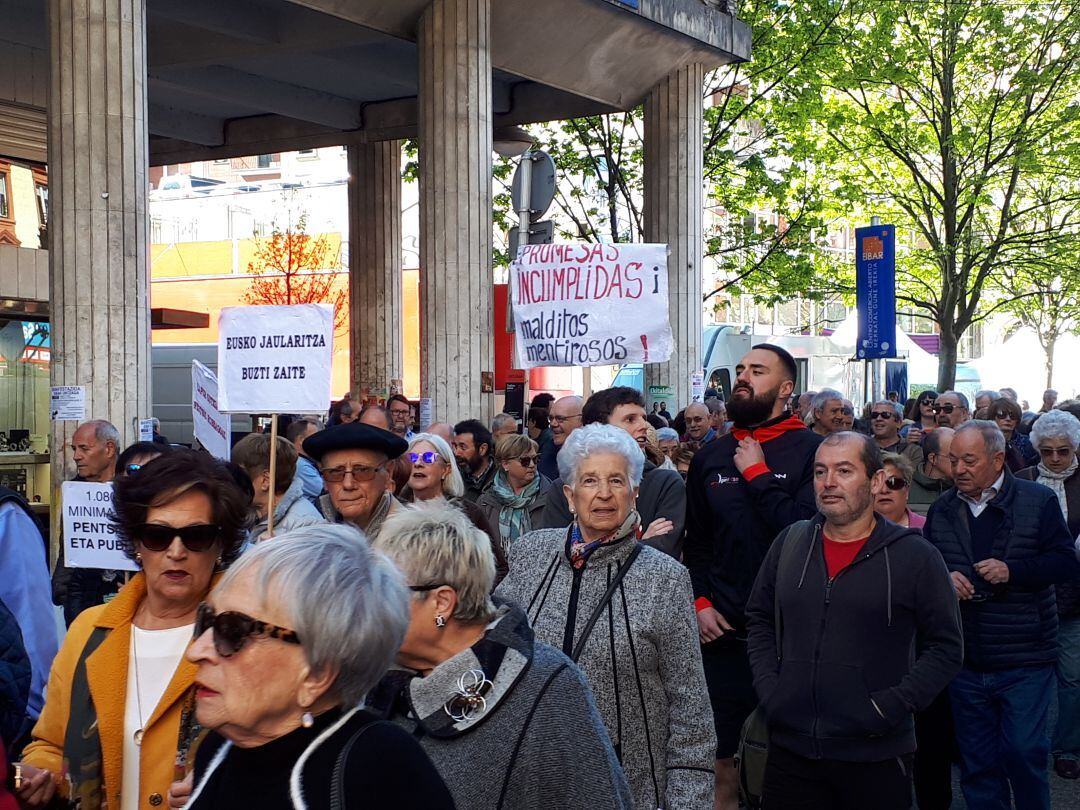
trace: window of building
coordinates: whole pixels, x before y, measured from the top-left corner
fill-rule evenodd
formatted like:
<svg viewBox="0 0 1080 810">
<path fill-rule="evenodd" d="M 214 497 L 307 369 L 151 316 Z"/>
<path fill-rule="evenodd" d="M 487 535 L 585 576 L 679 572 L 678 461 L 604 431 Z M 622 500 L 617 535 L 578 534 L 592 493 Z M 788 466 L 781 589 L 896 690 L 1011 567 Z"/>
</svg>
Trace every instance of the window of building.
<svg viewBox="0 0 1080 810">
<path fill-rule="evenodd" d="M 312 159 L 317 157 L 317 149 L 300 149 L 297 154 L 299 159 Z"/>
<path fill-rule="evenodd" d="M 264 169 L 271 167 L 271 155 L 267 154 L 263 155 L 257 155 L 257 168 Z"/>
<path fill-rule="evenodd" d="M 0 219 L 7 220 L 12 220 L 10 200 L 9 181 L 9 172 L 5 170 L 0 170 Z"/>
<path fill-rule="evenodd" d="M 11 182 L 11 164 L 5 161 L 0 163 L 0 244 L 20 246 L 20 240 L 16 237 Z"/>
</svg>

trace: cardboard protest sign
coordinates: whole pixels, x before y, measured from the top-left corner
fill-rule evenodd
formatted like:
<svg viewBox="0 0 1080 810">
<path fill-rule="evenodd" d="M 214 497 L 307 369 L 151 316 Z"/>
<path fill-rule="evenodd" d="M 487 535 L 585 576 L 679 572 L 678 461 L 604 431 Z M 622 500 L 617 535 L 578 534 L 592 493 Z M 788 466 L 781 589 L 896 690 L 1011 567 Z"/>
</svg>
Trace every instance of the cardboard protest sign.
<svg viewBox="0 0 1080 810">
<path fill-rule="evenodd" d="M 135 571 L 139 568 L 122 550 L 120 539 L 115 533 L 109 517 L 112 510 L 113 489 L 111 484 L 69 481 L 61 484 L 63 541 L 65 566 L 77 568 L 92 568 Z"/>
<path fill-rule="evenodd" d="M 229 417 L 221 413 L 218 407 L 218 380 L 215 373 L 197 360 L 192 360 L 192 413 L 195 437 L 210 454 L 222 460 L 229 460 L 231 447 L 230 442 L 231 422 Z"/>
<path fill-rule="evenodd" d="M 515 347 L 518 368 L 526 369 L 541 366 L 592 366 L 641 362 L 649 363 L 666 362 L 671 355 L 673 340 L 669 321 L 668 304 L 667 247 L 661 244 L 582 244 L 523 245 L 510 269 L 512 307 L 516 326 Z"/>
<path fill-rule="evenodd" d="M 222 308 L 219 323 L 219 345 L 218 349 L 219 409 L 222 413 L 323 413 L 330 405 L 334 317 L 334 307 L 324 304 L 301 304 L 282 306 L 247 306 Z"/>
</svg>

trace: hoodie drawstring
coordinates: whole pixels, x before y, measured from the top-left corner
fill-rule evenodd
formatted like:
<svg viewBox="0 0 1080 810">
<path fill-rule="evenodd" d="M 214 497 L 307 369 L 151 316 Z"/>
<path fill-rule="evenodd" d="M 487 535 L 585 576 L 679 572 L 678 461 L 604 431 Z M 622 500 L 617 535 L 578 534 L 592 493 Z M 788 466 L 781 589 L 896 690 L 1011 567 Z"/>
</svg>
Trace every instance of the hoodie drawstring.
<svg viewBox="0 0 1080 810">
<path fill-rule="evenodd" d="M 892 584 L 891 569 L 888 546 L 887 544 L 884 548 L 885 563 L 887 579 L 887 605 L 888 627 L 891 628 L 892 620 Z"/>
</svg>

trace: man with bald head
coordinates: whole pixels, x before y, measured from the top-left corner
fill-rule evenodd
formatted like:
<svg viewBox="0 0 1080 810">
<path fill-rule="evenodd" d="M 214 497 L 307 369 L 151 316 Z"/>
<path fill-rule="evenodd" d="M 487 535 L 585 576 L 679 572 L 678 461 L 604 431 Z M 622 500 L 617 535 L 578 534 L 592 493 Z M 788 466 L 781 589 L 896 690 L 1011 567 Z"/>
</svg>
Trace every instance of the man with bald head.
<svg viewBox="0 0 1080 810">
<path fill-rule="evenodd" d="M 429 425 L 425 432 L 443 438 L 449 444 L 453 443 L 455 436 L 453 425 L 446 422 L 436 422 Z"/>
<path fill-rule="evenodd" d="M 385 407 L 378 405 L 372 404 L 364 407 L 357 422 L 388 431 L 393 433 L 394 421 L 390 411 Z"/>
<path fill-rule="evenodd" d="M 711 414 L 706 404 L 695 402 L 687 406 L 684 412 L 687 432 L 682 441 L 692 444 L 695 448 L 699 448 L 714 440 L 717 435 L 711 424 Z"/>
<path fill-rule="evenodd" d="M 553 443 L 544 447 L 538 459 L 538 469 L 541 474 L 553 481 L 560 477 L 556 459 L 559 451 L 571 433 L 582 425 L 582 411 L 585 401 L 581 396 L 571 395 L 555 400 L 548 409 L 548 418 Z"/>
</svg>

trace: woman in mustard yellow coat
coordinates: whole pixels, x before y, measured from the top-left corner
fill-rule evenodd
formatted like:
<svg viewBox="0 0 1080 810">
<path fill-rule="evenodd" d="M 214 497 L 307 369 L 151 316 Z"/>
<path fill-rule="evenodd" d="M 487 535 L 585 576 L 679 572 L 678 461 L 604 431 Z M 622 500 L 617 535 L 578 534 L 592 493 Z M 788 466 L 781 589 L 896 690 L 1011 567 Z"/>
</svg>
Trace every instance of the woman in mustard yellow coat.
<svg viewBox="0 0 1080 810">
<path fill-rule="evenodd" d="M 196 668 L 182 658 L 192 636 L 196 610 L 213 585 L 215 572 L 233 560 L 241 544 L 248 503 L 227 470 L 209 455 L 178 449 L 155 459 L 114 483 L 115 531 L 141 569 L 110 603 L 86 610 L 73 623 L 52 667 L 42 713 L 23 757 L 22 786 L 17 795 L 26 807 L 42 807 L 58 792 L 80 802 L 81 810 L 152 810 L 165 804 L 181 740 L 181 718 L 188 704 Z"/>
</svg>

